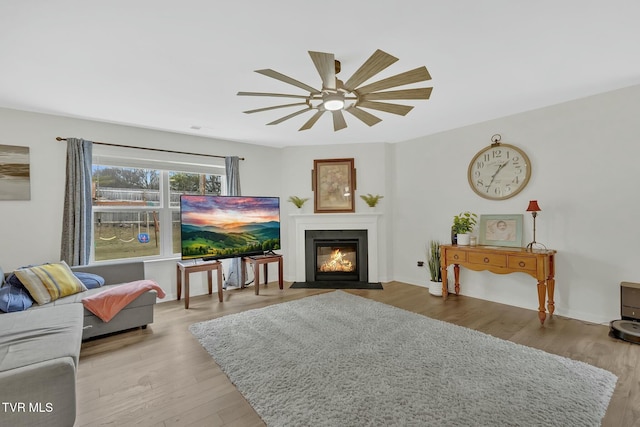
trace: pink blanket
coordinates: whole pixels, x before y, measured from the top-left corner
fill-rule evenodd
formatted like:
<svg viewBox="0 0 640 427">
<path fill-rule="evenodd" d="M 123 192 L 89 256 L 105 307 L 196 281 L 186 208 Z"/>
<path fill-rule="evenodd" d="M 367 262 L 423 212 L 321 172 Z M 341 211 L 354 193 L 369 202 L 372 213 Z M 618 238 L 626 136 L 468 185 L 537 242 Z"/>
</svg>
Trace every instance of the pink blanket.
<svg viewBox="0 0 640 427">
<path fill-rule="evenodd" d="M 149 280 L 139 280 L 111 288 L 82 299 L 82 302 L 85 308 L 93 313 L 105 322 L 109 321 L 131 302 L 143 293 L 152 290 L 156 290 L 158 297 L 164 299 L 165 293 L 156 282 Z"/>
</svg>

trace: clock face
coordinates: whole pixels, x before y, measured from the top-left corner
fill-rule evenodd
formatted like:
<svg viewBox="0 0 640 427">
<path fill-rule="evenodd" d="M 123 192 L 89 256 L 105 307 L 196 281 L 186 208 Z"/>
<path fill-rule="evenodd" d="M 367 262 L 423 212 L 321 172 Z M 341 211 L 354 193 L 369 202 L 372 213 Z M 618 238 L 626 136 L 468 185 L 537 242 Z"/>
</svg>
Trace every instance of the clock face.
<svg viewBox="0 0 640 427">
<path fill-rule="evenodd" d="M 528 182 L 531 174 L 531 166 L 527 155 L 517 147 L 507 144 L 497 143 L 481 150 L 470 162 L 468 170 L 468 178 L 471 188 L 482 197 L 494 200 L 503 200 L 514 196 L 524 189 Z"/>
</svg>

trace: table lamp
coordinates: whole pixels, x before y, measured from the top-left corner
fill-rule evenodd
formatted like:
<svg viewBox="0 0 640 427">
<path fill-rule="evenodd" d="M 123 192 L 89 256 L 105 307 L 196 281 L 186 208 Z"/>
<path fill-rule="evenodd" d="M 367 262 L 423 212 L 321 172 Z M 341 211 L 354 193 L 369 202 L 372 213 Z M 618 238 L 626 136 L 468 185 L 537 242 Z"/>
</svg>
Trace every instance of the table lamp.
<svg viewBox="0 0 640 427">
<path fill-rule="evenodd" d="M 540 245 L 546 249 L 546 247 L 540 243 L 536 242 L 536 221 L 537 213 L 541 210 L 538 204 L 537 200 L 531 200 L 526 210 L 527 212 L 531 212 L 533 219 L 533 241 L 526 246 L 527 250 L 532 250 L 534 247 L 534 245 Z"/>
</svg>

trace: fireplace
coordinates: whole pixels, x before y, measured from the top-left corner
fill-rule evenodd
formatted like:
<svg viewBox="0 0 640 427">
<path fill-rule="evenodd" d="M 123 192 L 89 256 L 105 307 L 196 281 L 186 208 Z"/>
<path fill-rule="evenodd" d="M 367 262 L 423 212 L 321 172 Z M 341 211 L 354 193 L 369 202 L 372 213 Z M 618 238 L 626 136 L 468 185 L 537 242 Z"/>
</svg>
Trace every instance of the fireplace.
<svg viewBox="0 0 640 427">
<path fill-rule="evenodd" d="M 368 253 L 367 230 L 305 230 L 305 269 L 307 282 L 328 281 L 355 281 L 368 282 Z"/>
</svg>

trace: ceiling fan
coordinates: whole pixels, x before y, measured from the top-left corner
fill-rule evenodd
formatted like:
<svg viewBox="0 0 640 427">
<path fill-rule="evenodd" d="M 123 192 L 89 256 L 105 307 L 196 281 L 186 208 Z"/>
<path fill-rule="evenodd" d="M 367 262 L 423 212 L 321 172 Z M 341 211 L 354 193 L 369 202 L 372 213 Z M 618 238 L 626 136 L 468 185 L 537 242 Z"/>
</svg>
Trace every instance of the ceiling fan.
<svg viewBox="0 0 640 427">
<path fill-rule="evenodd" d="M 248 114 L 289 107 L 304 106 L 303 108 L 269 123 L 266 125 L 276 125 L 301 114 L 311 111 L 315 111 L 314 115 L 305 122 L 299 131 L 310 129 L 325 112 L 329 111 L 333 117 L 334 132 L 348 127 L 342 111 L 348 112 L 369 126 L 376 124 L 382 120 L 364 109 L 371 109 L 404 116 L 414 108 L 410 106 L 380 101 L 385 100 L 428 100 L 431 94 L 433 87 L 385 91 L 387 89 L 432 79 L 429 72 L 424 66 L 365 85 L 361 85 L 399 59 L 378 49 L 364 63 L 347 81 L 343 82 L 336 77 L 340 70 L 340 62 L 335 59 L 334 54 L 328 53 L 309 51 L 310 56 L 322 80 L 322 89 L 317 89 L 271 69 L 256 70 L 256 72 L 308 91 L 309 95 L 253 92 L 238 92 L 238 96 L 253 96 L 278 97 L 300 99 L 301 102 L 285 104 L 245 111 Z"/>
</svg>

